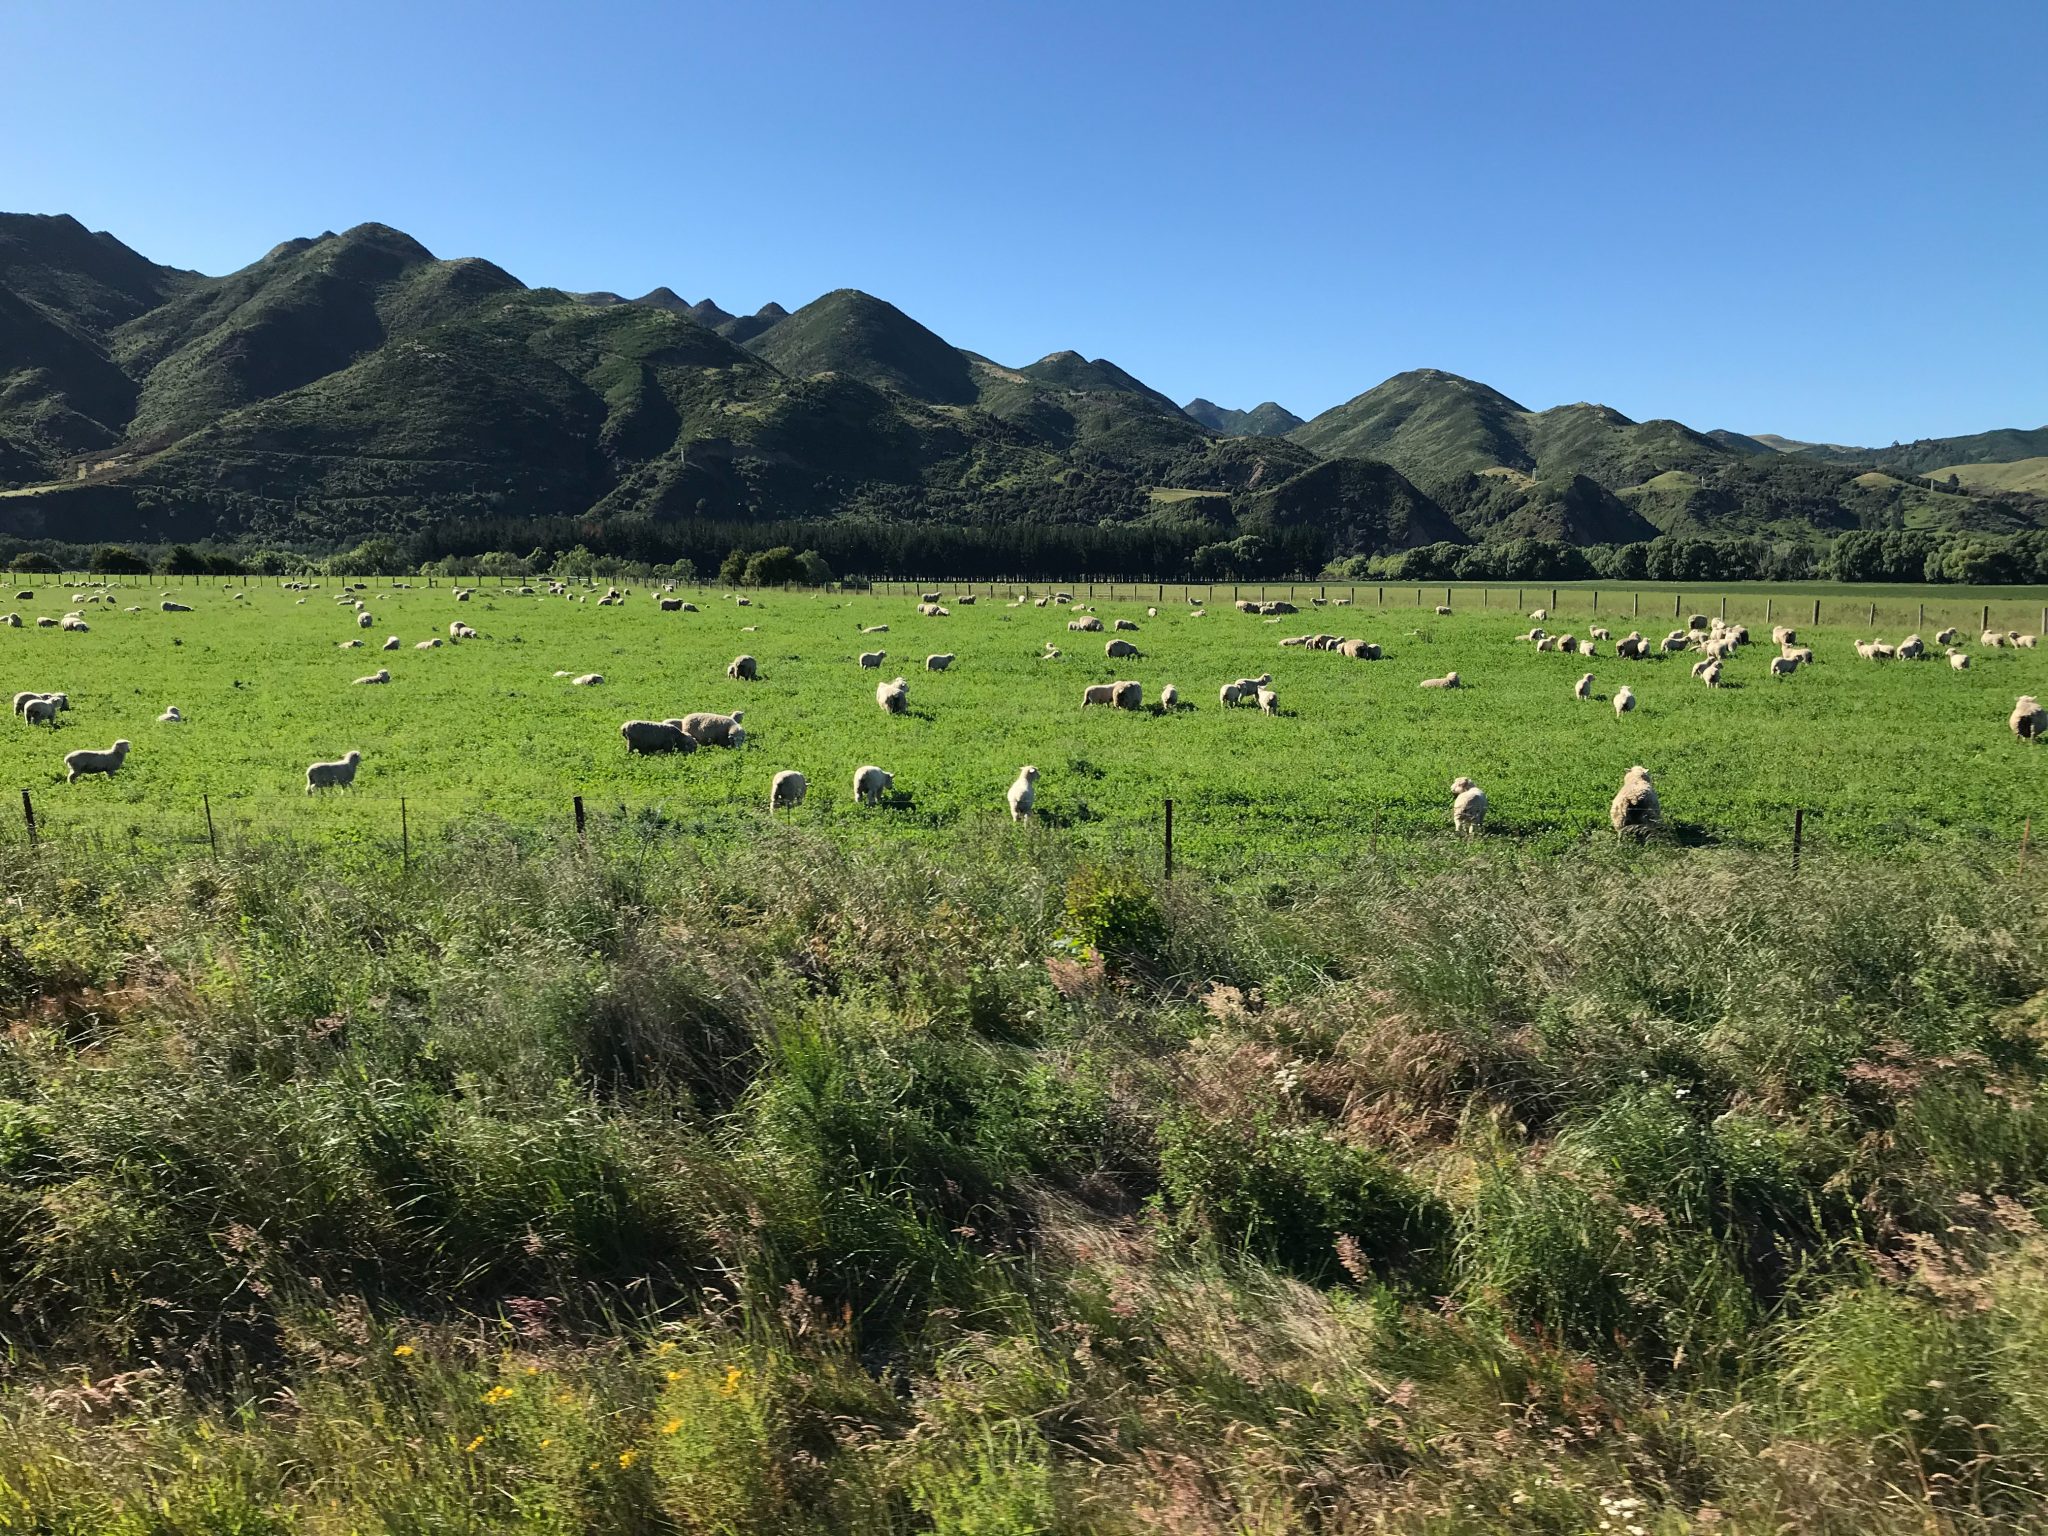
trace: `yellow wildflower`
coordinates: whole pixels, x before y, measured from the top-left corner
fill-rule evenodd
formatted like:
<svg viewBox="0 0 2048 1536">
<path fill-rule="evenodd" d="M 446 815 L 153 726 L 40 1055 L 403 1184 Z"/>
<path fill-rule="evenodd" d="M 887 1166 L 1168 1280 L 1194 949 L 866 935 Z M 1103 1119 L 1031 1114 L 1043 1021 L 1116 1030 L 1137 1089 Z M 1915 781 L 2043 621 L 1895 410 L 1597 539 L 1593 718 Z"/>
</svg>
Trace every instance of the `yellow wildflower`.
<svg viewBox="0 0 2048 1536">
<path fill-rule="evenodd" d="M 657 1344 L 654 1352 L 658 1355 L 669 1355 L 675 1351 L 677 1345 L 672 1341 L 663 1340 Z"/>
<path fill-rule="evenodd" d="M 408 1343 L 401 1343 L 393 1349 L 392 1353 L 395 1358 L 405 1359 L 413 1357 L 416 1353 L 415 1347 Z"/>
<path fill-rule="evenodd" d="M 622 1470 L 631 1468 L 638 1459 L 638 1452 L 628 1449 L 618 1454 L 618 1465 Z"/>
<path fill-rule="evenodd" d="M 487 1405 L 493 1406 L 500 1405 L 513 1399 L 516 1395 L 515 1389 L 502 1385 L 495 1385 L 482 1395 L 481 1401 Z"/>
<path fill-rule="evenodd" d="M 682 1420 L 678 1418 L 669 1421 L 663 1425 L 660 1432 L 665 1436 L 672 1436 L 678 1432 L 682 1426 Z"/>
<path fill-rule="evenodd" d="M 734 1365 L 727 1368 L 721 1391 L 724 1396 L 731 1397 L 736 1393 L 740 1381 L 744 1374 L 742 1367 Z"/>
<path fill-rule="evenodd" d="M 671 1369 L 666 1372 L 666 1380 L 670 1383 L 674 1383 L 682 1379 L 682 1372 L 679 1370 Z"/>
<path fill-rule="evenodd" d="M 474 1453 L 482 1446 L 487 1438 L 486 1434 L 479 1434 L 469 1442 L 465 1449 L 466 1453 Z"/>
</svg>

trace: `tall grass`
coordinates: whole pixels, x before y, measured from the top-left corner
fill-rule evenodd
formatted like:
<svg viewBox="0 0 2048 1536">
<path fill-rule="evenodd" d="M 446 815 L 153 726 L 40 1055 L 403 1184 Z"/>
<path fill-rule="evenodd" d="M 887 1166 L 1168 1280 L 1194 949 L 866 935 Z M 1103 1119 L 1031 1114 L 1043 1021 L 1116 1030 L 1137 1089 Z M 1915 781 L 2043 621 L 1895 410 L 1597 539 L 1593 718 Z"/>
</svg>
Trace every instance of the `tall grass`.
<svg viewBox="0 0 2048 1536">
<path fill-rule="evenodd" d="M 2022 1530 L 2047 1519 L 2048 1115 L 2042 1101 L 2048 900 L 1967 859 L 1770 861 L 1726 849 L 1401 851 L 1335 875 L 1173 886 L 1058 837 L 949 851 L 845 845 L 786 828 L 713 854 L 651 829 L 575 847 L 479 824 L 405 874 L 343 850 L 77 865 L 0 854 L 0 1530 L 67 1532 L 1495 1530 Z"/>
</svg>

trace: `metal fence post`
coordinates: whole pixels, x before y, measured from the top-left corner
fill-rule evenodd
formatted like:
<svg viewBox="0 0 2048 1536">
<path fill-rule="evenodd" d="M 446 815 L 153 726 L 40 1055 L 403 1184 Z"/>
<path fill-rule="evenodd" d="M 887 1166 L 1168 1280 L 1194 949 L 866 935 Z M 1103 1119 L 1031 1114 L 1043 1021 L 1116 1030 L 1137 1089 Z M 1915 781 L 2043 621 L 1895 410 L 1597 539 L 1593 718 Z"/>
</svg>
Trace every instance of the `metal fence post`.
<svg viewBox="0 0 2048 1536">
<path fill-rule="evenodd" d="M 1174 865 L 1173 844 L 1174 820 L 1174 801 L 1168 796 L 1164 801 L 1164 877 L 1169 881 L 1173 876 Z"/>
<path fill-rule="evenodd" d="M 1795 877 L 1799 873 L 1803 842 L 1803 828 L 1805 813 L 1803 808 L 1795 810 L 1795 818 L 1793 834 L 1792 861 L 1792 872 Z"/>
<path fill-rule="evenodd" d="M 30 790 L 24 786 L 21 792 L 21 799 L 28 840 L 31 848 L 37 847 L 38 839 L 37 827 L 33 809 Z"/>
<path fill-rule="evenodd" d="M 215 827 L 210 808 L 210 797 L 203 792 L 202 797 L 202 803 L 208 834 L 211 853 L 212 857 L 217 860 L 218 856 L 218 847 Z"/>
<path fill-rule="evenodd" d="M 583 799 L 579 794 L 572 798 L 575 831 L 579 839 L 584 838 L 586 822 L 585 811 Z"/>
</svg>

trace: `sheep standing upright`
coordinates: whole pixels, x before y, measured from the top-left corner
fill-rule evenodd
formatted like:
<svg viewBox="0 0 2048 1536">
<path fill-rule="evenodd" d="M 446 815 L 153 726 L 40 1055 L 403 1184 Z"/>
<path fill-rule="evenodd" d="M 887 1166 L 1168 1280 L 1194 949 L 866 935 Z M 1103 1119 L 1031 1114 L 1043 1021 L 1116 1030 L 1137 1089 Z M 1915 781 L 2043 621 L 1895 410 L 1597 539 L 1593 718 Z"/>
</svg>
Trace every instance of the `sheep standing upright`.
<svg viewBox="0 0 2048 1536">
<path fill-rule="evenodd" d="M 2036 740 L 2048 732 L 2048 710 L 2044 710 L 2033 696 L 2020 696 L 2016 702 L 2008 721 L 2009 727 L 2020 740 Z"/>
<path fill-rule="evenodd" d="M 1013 822 L 1024 821 L 1032 816 L 1035 805 L 1035 785 L 1040 771 L 1036 766 L 1026 765 L 1020 769 L 1017 777 L 1009 788 L 1007 798 Z"/>
<path fill-rule="evenodd" d="M 1461 776 L 1452 781 L 1451 788 L 1453 793 L 1452 822 L 1455 831 L 1468 838 L 1476 837 L 1482 828 L 1487 808 L 1487 797 L 1470 778 Z"/>
<path fill-rule="evenodd" d="M 1179 701 L 1177 690 L 1173 684 L 1167 684 L 1162 687 L 1159 698 L 1159 702 L 1162 712 L 1172 712 L 1177 709 Z"/>
<path fill-rule="evenodd" d="M 1631 688 L 1625 684 L 1614 694 L 1613 707 L 1618 717 L 1633 710 L 1636 704 L 1636 698 Z"/>
<path fill-rule="evenodd" d="M 853 786 L 856 803 L 871 806 L 881 805 L 882 797 L 893 788 L 893 775 L 877 766 L 865 765 L 856 770 Z"/>
<path fill-rule="evenodd" d="M 1617 834 L 1622 836 L 1647 837 L 1661 822 L 1661 808 L 1656 792 L 1644 767 L 1636 764 L 1629 769 L 1610 807 L 1610 822 Z"/>
<path fill-rule="evenodd" d="M 1582 701 L 1590 700 L 1592 696 L 1592 688 L 1594 680 L 1594 674 L 1588 673 L 1582 675 L 1575 684 L 1573 690 L 1573 698 Z"/>
<path fill-rule="evenodd" d="M 1278 714 L 1278 701 L 1277 692 L 1269 687 L 1263 687 L 1257 690 L 1256 697 L 1259 710 L 1264 714 L 1271 716 Z"/>
<path fill-rule="evenodd" d="M 311 763 L 306 770 L 306 792 L 309 796 L 318 788 L 347 788 L 351 786 L 361 761 L 361 752 L 352 749 L 341 760 Z"/>
<path fill-rule="evenodd" d="M 807 781 L 801 772 L 793 770 L 782 770 L 775 774 L 771 782 L 770 803 L 769 807 L 771 815 L 778 809 L 792 809 L 801 804 L 807 791 Z"/>
<path fill-rule="evenodd" d="M 74 782 L 81 777 L 92 774 L 113 775 L 121 766 L 130 749 L 130 743 L 125 739 L 118 739 L 105 751 L 84 749 L 68 753 L 64 759 L 67 771 L 66 782 Z"/>
<path fill-rule="evenodd" d="M 630 720 L 622 723 L 620 733 L 631 752 L 644 754 L 665 753 L 690 753 L 696 749 L 697 742 L 683 730 L 679 721 L 662 721 Z"/>
<path fill-rule="evenodd" d="M 859 666 L 863 669 L 879 669 L 887 654 L 886 651 L 862 652 L 858 656 Z"/>
<path fill-rule="evenodd" d="M 907 710 L 907 679 L 900 676 L 894 680 L 878 685 L 876 691 L 876 702 L 884 712 L 894 715 L 904 714 Z"/>
</svg>

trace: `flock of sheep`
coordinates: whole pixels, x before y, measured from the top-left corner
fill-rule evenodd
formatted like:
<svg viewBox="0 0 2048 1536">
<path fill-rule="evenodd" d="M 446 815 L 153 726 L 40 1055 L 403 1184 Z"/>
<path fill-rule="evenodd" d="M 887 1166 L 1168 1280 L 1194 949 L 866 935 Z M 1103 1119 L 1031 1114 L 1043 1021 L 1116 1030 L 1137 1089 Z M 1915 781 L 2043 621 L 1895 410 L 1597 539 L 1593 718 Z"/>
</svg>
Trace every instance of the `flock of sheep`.
<svg viewBox="0 0 2048 1536">
<path fill-rule="evenodd" d="M 1617 640 L 1606 627 L 1590 627 L 1585 639 L 1541 628 L 1550 615 L 1538 608 L 1530 616 L 1535 626 L 1517 638 L 1541 651 L 1597 658 L 1604 643 L 1624 662 L 1697 652 L 1691 675 L 1710 688 L 1719 688 L 1724 664 L 1751 642 L 1747 627 L 1698 614 L 1654 643 L 1635 630 Z M 741 709 L 728 713 L 701 711 L 662 720 L 628 719 L 618 729 L 629 753 L 688 754 L 703 749 L 740 749 L 748 739 Z M 1610 821 L 1618 835 L 1643 837 L 1660 825 L 1661 807 L 1646 768 L 1632 766 L 1610 806 Z M 1222 682 L 1218 702 L 1226 710 L 1250 703 L 1269 716 L 1280 712 L 1271 672 Z M 1474 837 L 1484 828 L 1488 797 L 1472 779 L 1460 776 L 1451 782 L 1453 829 Z M 26 724 L 56 729 L 72 705 L 66 693 L 25 690 L 14 696 L 14 711 Z M 118 772 L 132 747 L 122 738 L 105 750 L 76 750 L 65 755 L 66 782 Z M 1380 645 L 1319 632 L 1282 638 L 1280 647 L 1332 652 L 1356 660 L 1381 661 Z M 363 758 L 353 749 L 336 759 L 311 762 L 305 770 L 305 792 L 352 786 Z M 1083 686 L 1081 708 L 1144 709 L 1143 683 L 1120 680 Z M 1767 675 L 1786 679 L 1815 659 L 1792 628 L 1776 627 Z M 894 775 L 879 766 L 864 763 L 853 775 L 853 800 L 861 806 L 879 807 L 894 788 Z M 2048 733 L 2048 712 L 2030 695 L 2019 697 L 2006 723 L 2017 738 L 2031 741 Z M 1869 660 L 1920 660 L 1932 653 L 1917 633 L 1896 644 L 1856 641 L 1856 654 Z M 769 812 L 801 806 L 808 788 L 804 773 L 786 768 L 771 776 Z M 82 611 L 88 603 L 115 603 L 112 588 L 73 595 L 77 607 L 59 619 L 37 618 L 36 627 L 89 633 Z M 1024 765 L 1005 796 L 1014 821 L 1033 815 L 1039 769 Z M 1142 659 L 1135 619 L 1114 618 L 1104 653 L 1109 660 Z M 901 674 L 875 687 L 876 707 L 894 717 L 909 711 L 909 681 Z M 332 598 L 360 630 L 376 625 L 358 583 L 346 585 Z M 445 633 L 413 642 L 415 649 L 428 650 L 478 639 L 475 628 L 454 619 Z M 1238 611 L 1272 622 L 1299 610 L 1290 602 L 1239 601 Z M 2038 636 L 1986 629 L 1980 639 L 1986 648 L 2035 648 Z M 1970 662 L 1953 628 L 1934 636 L 1951 668 L 1964 671 Z M 591 600 L 565 582 L 511 589 L 518 595 Z M 1066 628 L 1073 634 L 1102 633 L 1105 622 L 1089 608 L 1078 608 Z M 729 679 L 745 682 L 759 679 L 759 661 L 743 652 L 725 668 Z M 915 608 L 921 618 L 950 617 L 942 592 L 925 592 Z M 1034 599 L 1018 598 L 1009 606 L 1074 606 L 1073 593 L 1058 591 Z M 1186 707 L 1175 684 L 1160 687 L 1156 712 L 1169 715 Z M 667 589 L 654 596 L 663 612 L 695 612 L 698 608 Z M 1611 697 L 1618 718 L 1638 706 L 1634 688 L 1623 684 Z M 923 670 L 943 673 L 958 659 L 952 651 L 927 654 Z M 1421 689 L 1460 689 L 1458 671 L 1420 681 Z M 556 672 L 572 686 L 602 686 L 603 674 Z M 1593 699 L 1594 672 L 1585 672 L 1571 686 L 1576 700 Z M 860 651 L 858 668 L 880 671 L 888 651 Z M 389 684 L 393 673 L 384 668 L 353 680 L 364 687 Z M 598 607 L 622 605 L 630 595 L 612 586 L 596 599 Z M 167 614 L 193 611 L 165 593 L 158 607 Z M 183 714 L 174 704 L 157 717 L 160 724 L 181 725 Z M 19 614 L 0 614 L 0 627 L 23 627 Z M 887 634 L 889 624 L 862 626 L 862 635 Z M 456 587 L 451 600 L 469 602 L 474 589 Z M 381 644 L 386 652 L 404 647 L 395 633 Z M 1043 660 L 1058 660 L 1060 649 L 1046 641 Z M 752 606 L 745 595 L 728 594 L 738 609 Z M 363 647 L 360 638 L 337 642 L 343 650 Z M 318 588 L 295 581 L 288 588 L 310 594 Z M 957 606 L 972 606 L 972 594 L 951 599 Z M 1193 617 L 1204 610 L 1190 598 Z"/>
</svg>

